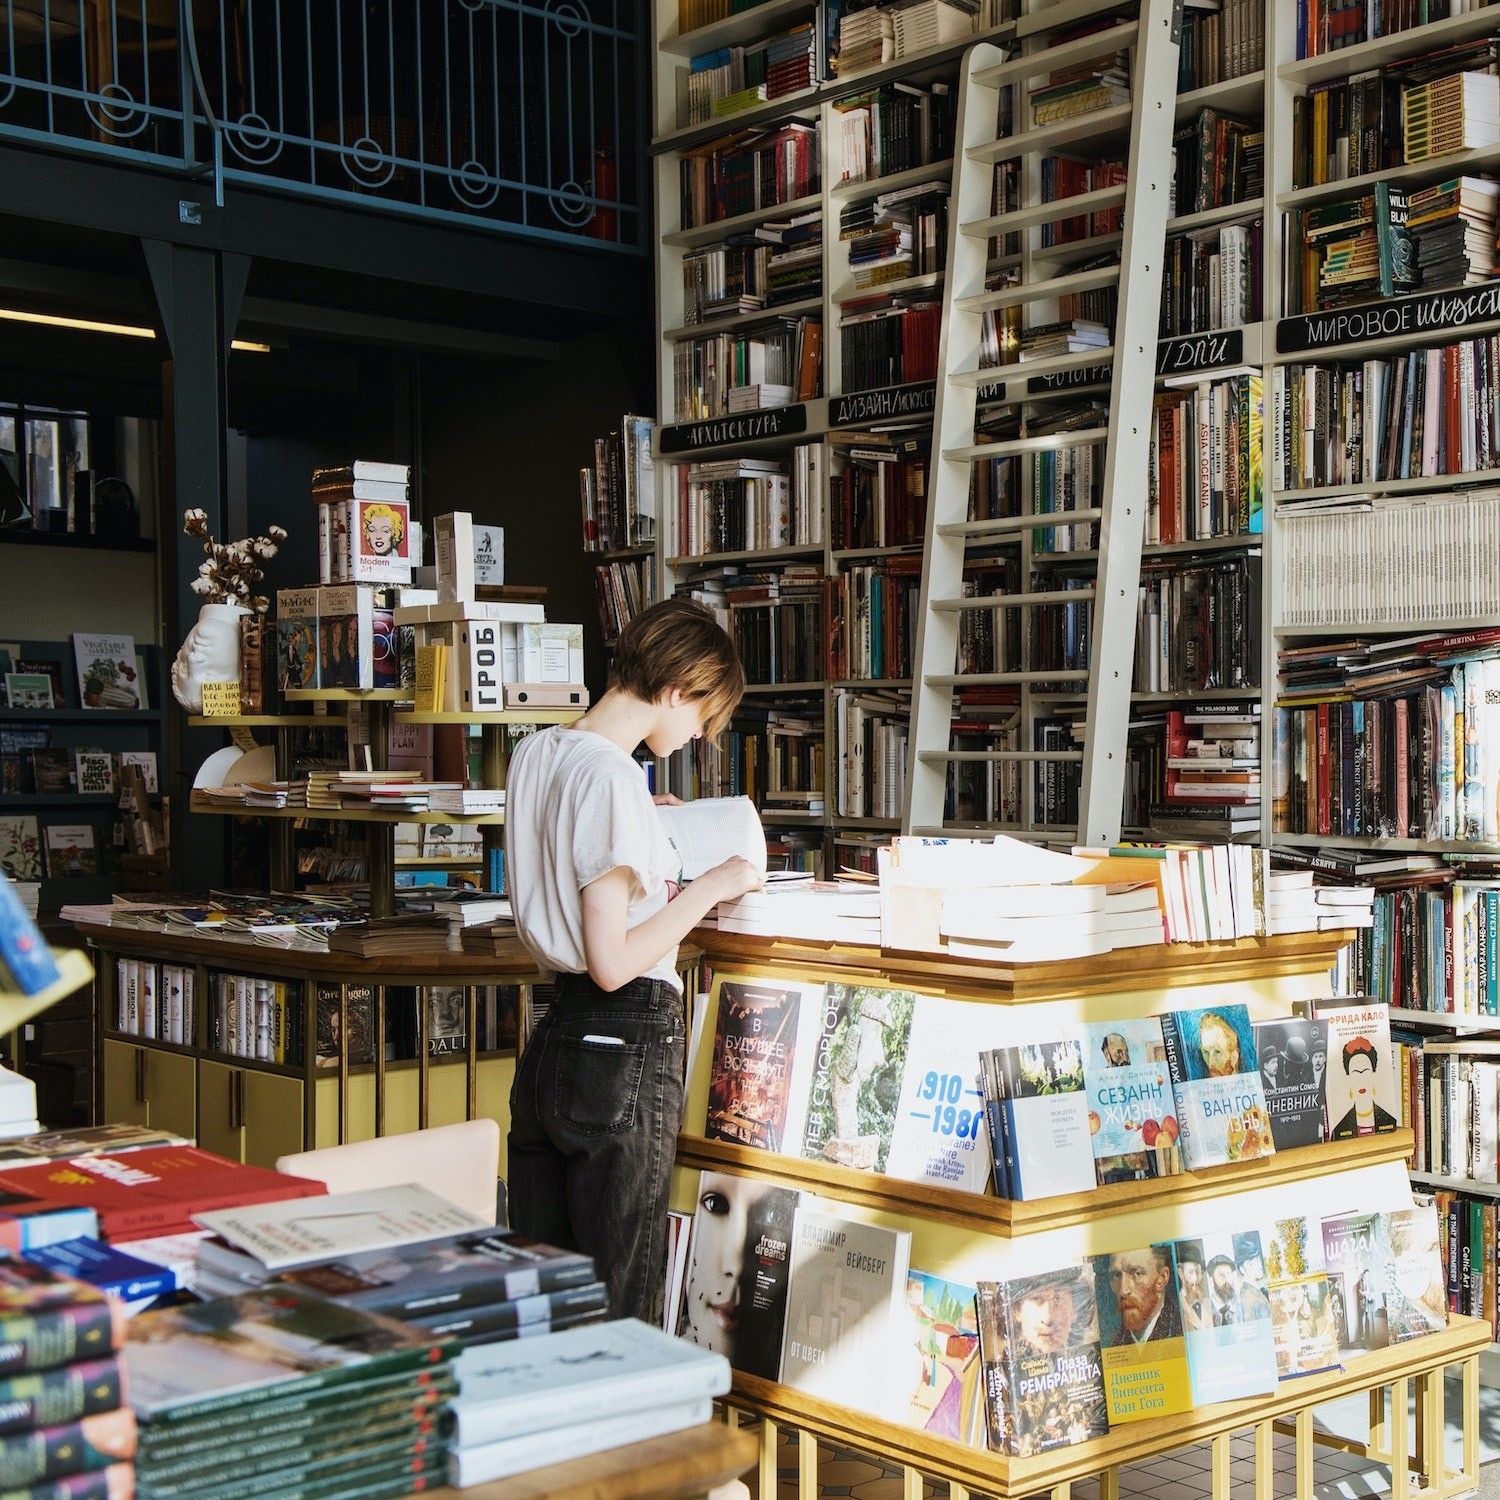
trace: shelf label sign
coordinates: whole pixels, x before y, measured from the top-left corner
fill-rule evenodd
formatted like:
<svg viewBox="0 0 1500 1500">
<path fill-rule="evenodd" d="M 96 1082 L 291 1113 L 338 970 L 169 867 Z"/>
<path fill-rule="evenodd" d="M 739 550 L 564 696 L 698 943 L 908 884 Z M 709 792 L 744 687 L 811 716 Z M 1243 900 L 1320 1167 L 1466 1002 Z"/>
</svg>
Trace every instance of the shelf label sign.
<svg viewBox="0 0 1500 1500">
<path fill-rule="evenodd" d="M 659 432 L 659 451 L 665 455 L 691 452 L 724 444 L 800 434 L 807 430 L 806 405 L 797 404 L 664 427 Z"/>
<path fill-rule="evenodd" d="M 829 426 L 836 428 L 851 425 L 912 415 L 930 414 L 935 409 L 936 382 L 921 382 L 858 392 L 832 398 L 830 403 Z"/>
<path fill-rule="evenodd" d="M 1111 383 L 1112 367 L 1108 362 L 1029 378 L 1027 382 L 1028 394 L 1039 394 Z"/>
<path fill-rule="evenodd" d="M 205 681 L 202 685 L 202 712 L 205 717 L 237 717 L 241 711 L 241 693 L 238 679 L 222 681 Z"/>
<path fill-rule="evenodd" d="M 1327 312 L 1283 318 L 1276 327 L 1276 345 L 1278 353 L 1299 353 L 1344 344 L 1444 329 L 1458 329 L 1500 318 L 1500 286 L 1492 284 L 1431 293 Z"/>
<path fill-rule="evenodd" d="M 1157 375 L 1167 375 L 1212 371 L 1221 367 L 1242 363 L 1244 358 L 1243 329 L 1230 330 L 1165 338 L 1159 342 L 1157 353 Z"/>
</svg>

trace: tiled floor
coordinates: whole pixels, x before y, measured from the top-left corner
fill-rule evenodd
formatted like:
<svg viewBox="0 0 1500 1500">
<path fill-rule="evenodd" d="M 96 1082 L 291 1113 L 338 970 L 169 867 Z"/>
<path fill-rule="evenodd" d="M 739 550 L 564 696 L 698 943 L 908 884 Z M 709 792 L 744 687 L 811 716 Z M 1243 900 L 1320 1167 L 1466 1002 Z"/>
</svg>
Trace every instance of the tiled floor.
<svg viewBox="0 0 1500 1500">
<path fill-rule="evenodd" d="M 1205 1500 L 1210 1492 L 1210 1447 L 1202 1445 L 1177 1450 L 1151 1462 L 1130 1466 L 1121 1472 L 1121 1500 Z M 848 1497 L 852 1500 L 903 1500 L 900 1476 L 865 1457 L 850 1453 L 839 1453 L 820 1445 L 819 1477 L 821 1498 Z M 1360 1500 L 1390 1494 L 1390 1470 L 1356 1456 L 1326 1447 L 1318 1450 L 1316 1473 L 1317 1500 Z M 1361 1397 L 1319 1408 L 1317 1423 L 1328 1431 L 1347 1437 L 1364 1437 L 1365 1407 Z M 1481 1388 L 1481 1460 L 1500 1459 L 1500 1390 Z M 1236 1496 L 1250 1496 L 1253 1479 L 1253 1437 L 1248 1432 L 1232 1438 L 1232 1482 Z M 1274 1442 L 1277 1497 L 1294 1494 L 1294 1446 L 1292 1438 L 1278 1434 Z M 780 1450 L 778 1500 L 798 1500 L 796 1438 L 787 1438 Z M 1460 1395 L 1457 1383 L 1450 1380 L 1448 1394 L 1450 1463 L 1459 1460 L 1458 1434 L 1451 1421 Z M 1074 1487 L 1074 1500 L 1096 1500 L 1097 1486 L 1091 1482 Z M 947 1486 L 924 1485 L 925 1500 L 944 1500 Z"/>
</svg>

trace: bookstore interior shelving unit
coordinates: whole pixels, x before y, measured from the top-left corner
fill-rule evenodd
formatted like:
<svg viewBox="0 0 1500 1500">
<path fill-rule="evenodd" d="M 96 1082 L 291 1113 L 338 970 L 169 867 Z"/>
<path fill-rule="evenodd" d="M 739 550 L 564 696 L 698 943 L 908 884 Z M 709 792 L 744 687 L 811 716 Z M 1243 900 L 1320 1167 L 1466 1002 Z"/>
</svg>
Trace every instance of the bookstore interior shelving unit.
<svg viewBox="0 0 1500 1500">
<path fill-rule="evenodd" d="M 997 1031 L 1009 1044 L 1055 1037 L 1084 1020 L 1125 1020 L 1179 1008 L 1244 1002 L 1255 1019 L 1287 1014 L 1293 1002 L 1323 994 L 1326 972 L 1348 933 L 1306 934 L 1010 968 L 821 943 L 698 932 L 713 987 L 700 1041 L 693 1054 L 673 1191 L 674 1207 L 690 1212 L 699 1201 L 698 1171 L 706 1170 L 820 1195 L 843 1217 L 911 1232 L 910 1267 L 967 1283 L 1029 1275 L 1099 1254 L 1331 1209 L 1410 1206 L 1405 1160 L 1412 1145 L 1407 1130 L 1278 1153 L 1266 1159 L 1019 1203 L 780 1154 L 706 1135 L 719 988 L 726 983 L 807 991 L 826 983 L 910 992 L 995 1007 Z M 1255 1438 L 1255 1494 L 1274 1493 L 1272 1438 L 1277 1423 L 1295 1432 L 1297 1496 L 1313 1494 L 1314 1407 L 1342 1396 L 1368 1392 L 1371 1434 L 1359 1450 L 1391 1466 L 1393 1495 L 1459 1496 L 1478 1485 L 1478 1359 L 1490 1336 L 1483 1321 L 1454 1315 L 1447 1329 L 1346 1361 L 1341 1370 L 1282 1380 L 1272 1394 L 1116 1426 L 1105 1436 L 1029 1457 L 1006 1457 L 737 1371 L 730 1406 L 760 1417 L 762 1493 L 778 1482 L 782 1432 L 796 1435 L 799 1493 L 817 1493 L 819 1439 L 901 1467 L 909 1495 L 922 1494 L 924 1480 L 946 1484 L 949 1496 L 1049 1494 L 1065 1500 L 1073 1483 L 1098 1476 L 1103 1495 L 1118 1495 L 1120 1467 L 1193 1443 L 1212 1443 L 1213 1500 L 1231 1500 L 1231 1436 L 1248 1430 Z M 1462 1368 L 1462 1459 L 1455 1469 L 1444 1454 L 1444 1373 L 1452 1365 Z"/>
</svg>

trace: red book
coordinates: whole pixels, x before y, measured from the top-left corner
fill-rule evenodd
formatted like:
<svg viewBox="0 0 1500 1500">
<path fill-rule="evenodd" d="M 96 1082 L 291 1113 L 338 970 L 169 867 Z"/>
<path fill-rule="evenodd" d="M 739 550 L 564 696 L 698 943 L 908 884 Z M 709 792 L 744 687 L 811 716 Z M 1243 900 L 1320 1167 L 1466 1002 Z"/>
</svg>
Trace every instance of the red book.
<svg viewBox="0 0 1500 1500">
<path fill-rule="evenodd" d="M 324 1194 L 324 1183 L 238 1163 L 191 1146 L 170 1146 L 106 1156 L 92 1156 L 0 1170 L 0 1194 L 16 1194 L 52 1208 L 80 1206 L 95 1210 L 102 1237 L 111 1241 L 160 1236 L 193 1231 L 193 1213 Z"/>
</svg>

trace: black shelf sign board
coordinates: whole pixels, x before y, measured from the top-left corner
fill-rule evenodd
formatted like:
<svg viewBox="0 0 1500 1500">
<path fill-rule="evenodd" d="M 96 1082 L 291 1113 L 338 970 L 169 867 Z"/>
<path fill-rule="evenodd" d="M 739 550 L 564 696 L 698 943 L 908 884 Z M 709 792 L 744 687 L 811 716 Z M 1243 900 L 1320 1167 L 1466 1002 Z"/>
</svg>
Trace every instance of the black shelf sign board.
<svg viewBox="0 0 1500 1500">
<path fill-rule="evenodd" d="M 1500 285 L 1490 284 L 1405 297 L 1366 305 L 1281 319 L 1276 328 L 1277 353 L 1313 352 L 1326 347 L 1440 330 L 1458 330 L 1500 318 Z"/>
<path fill-rule="evenodd" d="M 659 434 L 659 451 L 664 455 L 687 453 L 735 443 L 801 434 L 807 430 L 807 413 L 805 404 L 787 406 L 661 427 Z"/>
<path fill-rule="evenodd" d="M 1078 388 L 1108 384 L 1112 377 L 1112 366 L 1108 362 L 1029 378 L 1027 382 L 1027 394 L 1044 394 Z"/>
<path fill-rule="evenodd" d="M 1164 376 L 1200 372 L 1209 373 L 1226 366 L 1241 364 L 1244 359 L 1244 338 L 1242 328 L 1222 331 L 1185 335 L 1162 339 L 1157 347 L 1157 374 Z"/>
<path fill-rule="evenodd" d="M 935 406 L 936 382 L 920 382 L 857 392 L 830 398 L 829 426 L 835 428 L 933 413 Z"/>
</svg>

